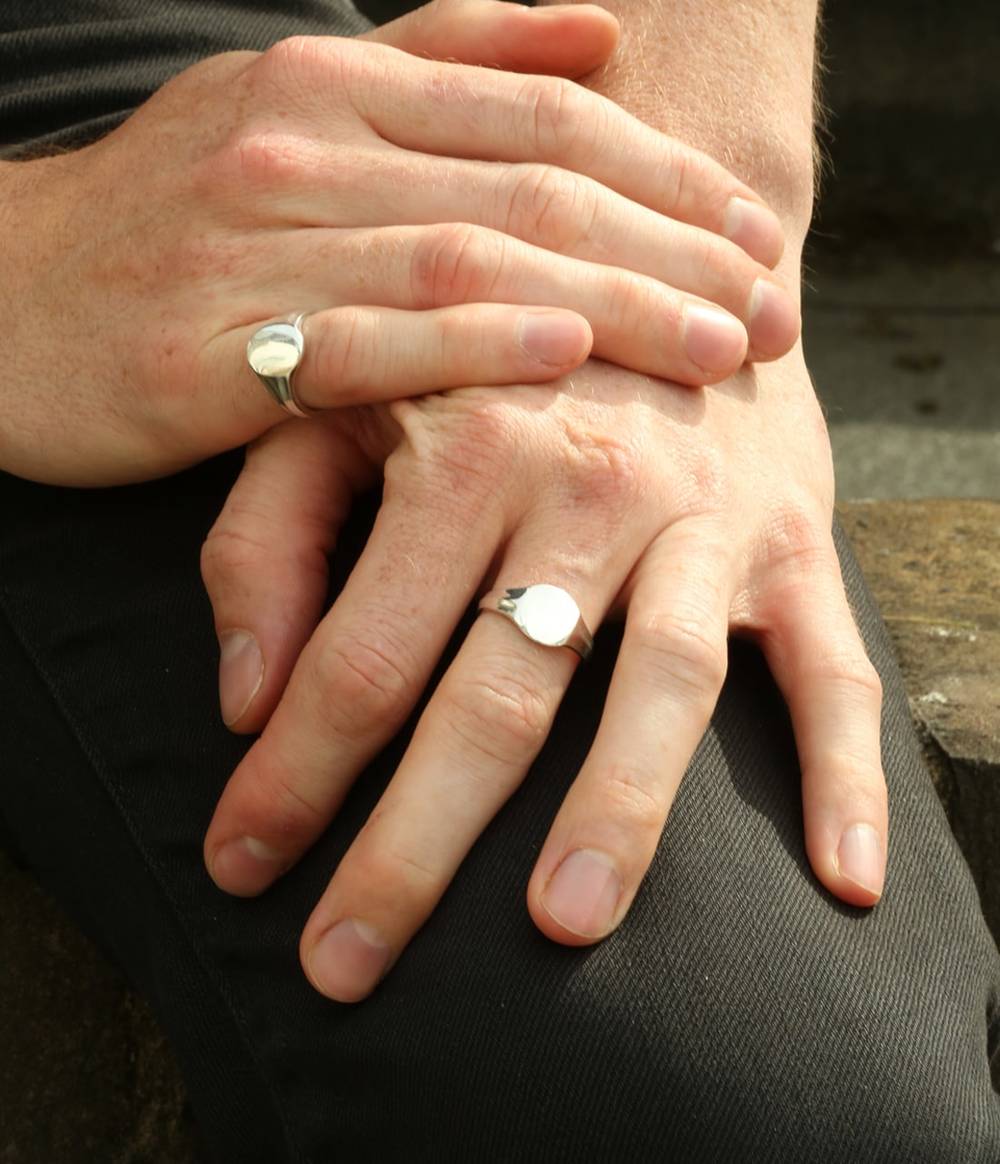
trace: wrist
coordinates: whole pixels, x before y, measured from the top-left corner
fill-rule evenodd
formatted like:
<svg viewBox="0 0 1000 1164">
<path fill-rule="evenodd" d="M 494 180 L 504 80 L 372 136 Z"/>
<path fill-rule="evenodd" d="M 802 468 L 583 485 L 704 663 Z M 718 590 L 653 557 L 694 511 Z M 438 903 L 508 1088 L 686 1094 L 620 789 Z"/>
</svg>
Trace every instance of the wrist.
<svg viewBox="0 0 1000 1164">
<path fill-rule="evenodd" d="M 813 82 L 816 0 L 743 0 L 740 5 L 728 5 L 724 14 L 699 0 L 601 0 L 620 22 L 621 36 L 617 50 L 609 62 L 582 81 L 656 129 L 708 154 L 758 193 L 778 215 L 785 227 L 788 251 L 800 252 L 811 219 L 814 190 Z"/>
</svg>

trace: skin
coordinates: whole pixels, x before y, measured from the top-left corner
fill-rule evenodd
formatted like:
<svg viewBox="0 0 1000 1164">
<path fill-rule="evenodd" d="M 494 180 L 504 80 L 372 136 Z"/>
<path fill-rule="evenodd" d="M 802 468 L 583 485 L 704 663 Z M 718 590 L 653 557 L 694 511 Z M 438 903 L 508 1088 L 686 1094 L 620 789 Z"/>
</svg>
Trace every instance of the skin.
<svg viewBox="0 0 1000 1164">
<path fill-rule="evenodd" d="M 548 381 L 581 364 L 589 353 L 694 386 L 725 378 L 747 357 L 777 358 L 796 342 L 798 309 L 770 270 L 781 249 L 780 225 L 754 192 L 708 158 L 654 131 L 605 100 L 558 79 L 473 66 L 476 60 L 577 75 L 608 56 L 618 35 L 615 21 L 594 7 L 525 11 L 471 0 L 436 8 L 366 38 L 290 38 L 264 53 L 234 52 L 208 58 L 174 78 L 114 132 L 81 151 L 0 167 L 0 230 L 4 244 L 8 366 L 0 408 L 0 468 L 37 480 L 70 485 L 107 485 L 164 475 L 259 436 L 287 418 L 246 368 L 245 344 L 261 322 L 294 309 L 306 310 L 306 356 L 296 380 L 303 401 L 314 408 L 376 403 L 435 387 Z M 628 152 L 656 158 L 658 184 L 621 163 Z M 39 321 L 60 321 L 53 344 L 38 345 Z M 572 92 L 577 126 L 551 116 Z M 427 59 L 432 49 L 450 58 L 445 64 Z"/>
<path fill-rule="evenodd" d="M 526 887 L 527 909 L 540 930 L 555 941 L 581 946 L 606 936 L 623 919 L 648 867 L 690 756 L 706 728 L 724 679 L 728 633 L 758 641 L 790 708 L 801 764 L 806 849 L 821 888 L 856 906 L 872 906 L 883 891 L 888 821 L 879 742 L 881 690 L 848 608 L 832 538 L 833 472 L 825 425 L 798 344 L 781 360 L 746 367 L 711 389 L 697 391 L 595 359 L 550 385 L 530 389 L 470 387 L 280 427 L 250 447 L 244 471 L 204 547 L 202 564 L 221 639 L 238 645 L 222 664 L 223 701 L 233 730 L 263 732 L 229 780 L 205 838 L 206 863 L 222 889 L 258 894 L 293 864 L 323 830 L 364 765 L 407 717 L 460 614 L 488 587 L 551 581 L 571 591 L 592 628 L 608 617 L 625 617 L 624 641 L 595 743 L 554 822 Z M 315 988 L 335 999 L 353 1003 L 367 996 L 430 914 L 480 833 L 525 776 L 579 661 L 570 651 L 538 647 L 501 618 L 483 613 L 433 695 L 393 781 L 337 869 L 302 933 L 300 957 Z M 787 240 L 777 272 L 797 299 L 801 251 L 812 203 L 812 50 L 816 6 L 800 0 L 744 0 L 720 22 L 709 4 L 623 0 L 611 6 L 625 28 L 620 55 L 590 82 L 648 120 L 708 149 L 764 192 L 779 213 Z M 326 581 L 325 560 L 351 491 L 383 470 L 385 498 L 369 544 L 335 606 L 316 626 Z M 861 862 L 853 827 L 870 825 L 876 846 Z M 554 877 L 566 857 L 576 888 Z M 283 483 L 280 511 L 272 500 L 277 479 Z"/>
</svg>

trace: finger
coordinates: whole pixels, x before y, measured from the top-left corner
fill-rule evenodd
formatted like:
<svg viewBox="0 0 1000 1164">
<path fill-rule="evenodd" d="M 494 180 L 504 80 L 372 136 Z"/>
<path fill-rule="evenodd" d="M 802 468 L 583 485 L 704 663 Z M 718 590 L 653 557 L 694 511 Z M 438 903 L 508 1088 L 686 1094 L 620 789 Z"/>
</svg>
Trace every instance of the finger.
<svg viewBox="0 0 1000 1164">
<path fill-rule="evenodd" d="M 732 572 L 729 552 L 711 530 L 693 522 L 672 526 L 653 543 L 635 571 L 623 640 L 596 739 L 553 824 L 526 890 L 529 910 L 539 929 L 557 941 L 578 945 L 594 942 L 610 933 L 623 919 L 652 860 L 685 770 L 707 727 L 723 683 L 727 662 L 726 643 Z"/>
<path fill-rule="evenodd" d="M 806 849 L 815 874 L 832 893 L 853 905 L 870 906 L 878 900 L 884 887 L 888 826 L 887 790 L 881 762 L 880 741 L 881 684 L 877 673 L 868 659 L 848 605 L 833 543 L 828 536 L 815 542 L 815 548 L 782 562 L 764 588 L 762 602 L 763 632 L 760 643 L 790 709 L 802 773 L 803 803 Z"/>
<path fill-rule="evenodd" d="M 595 263 L 610 264 L 648 276 L 725 308 L 743 322 L 749 333 L 751 360 L 770 360 L 785 354 L 797 340 L 800 330 L 799 306 L 767 268 L 751 259 L 739 246 L 716 234 L 657 213 L 590 179 L 558 167 L 536 163 L 504 165 L 395 151 L 378 153 L 378 162 L 346 180 L 340 151 L 332 148 L 314 155 L 298 181 L 263 189 L 254 207 L 271 206 L 276 223 L 318 227 L 377 227 L 386 223 L 413 225 L 466 222 L 496 230 L 550 251 Z M 412 196 L 415 180 L 419 184 L 420 197 Z"/>
<path fill-rule="evenodd" d="M 363 553 L 339 597 L 301 653 L 282 697 L 262 734 L 233 773 L 216 808 L 204 844 L 206 866 L 221 889 L 241 895 L 258 894 L 297 860 L 329 823 L 362 768 L 399 729 L 423 691 L 463 611 L 467 608 L 500 539 L 500 499 L 484 491 L 471 501 L 468 482 L 442 489 L 440 476 L 423 489 L 409 479 L 397 490 L 391 458 L 387 468 L 385 499 Z"/>
<path fill-rule="evenodd" d="M 308 424 L 281 423 L 247 446 L 245 463 L 201 549 L 201 572 L 212 607 L 220 648 L 220 707 L 223 720 L 234 732 L 260 731 L 284 689 L 296 658 L 319 620 L 327 589 L 327 560 L 349 508 L 352 494 L 369 482 L 370 469 L 342 433 L 320 418 Z"/>
<path fill-rule="evenodd" d="M 295 372 L 295 397 L 307 407 L 322 409 L 380 403 L 455 387 L 535 383 L 553 380 L 586 361 L 593 339 L 588 321 L 571 311 L 528 308 L 496 303 L 472 303 L 422 311 L 375 307 L 340 307 L 314 313 L 302 322 L 303 356 Z M 203 352 L 208 381 L 215 383 L 239 366 L 248 341 L 260 323 L 222 335 Z M 234 398 L 248 410 L 243 422 L 251 429 L 286 416 L 247 368 L 246 391 Z"/>
<path fill-rule="evenodd" d="M 481 613 L 427 706 L 392 781 L 344 858 L 305 928 L 300 946 L 303 967 L 319 991 L 341 1001 L 356 1001 L 372 990 L 379 973 L 396 958 L 433 910 L 471 846 L 523 778 L 544 743 L 559 704 L 580 659 L 571 649 L 536 644 L 498 612 Z M 595 627 L 633 564 L 632 552 L 619 535 L 595 539 L 593 521 L 577 537 L 568 532 L 565 510 L 547 507 L 536 511 L 535 519 L 520 526 L 507 547 L 499 570 L 497 589 L 544 580 L 566 589 L 577 601 L 587 626 Z M 357 944 L 357 921 L 362 935 L 376 936 L 383 962 Z"/>
<path fill-rule="evenodd" d="M 608 61 L 618 43 L 619 23 L 610 13 L 595 5 L 555 5 L 543 8 L 529 8 L 500 0 L 466 0 L 461 4 L 433 2 L 367 33 L 358 39 L 380 41 L 412 54 L 511 71 L 580 77 Z"/>
<path fill-rule="evenodd" d="M 372 305 L 418 311 L 470 303 L 502 303 L 565 309 L 585 317 L 594 332 L 593 354 L 637 371 L 693 386 L 717 382 L 739 369 L 747 353 L 747 334 L 742 323 L 723 309 L 643 275 L 551 253 L 495 231 L 461 222 L 419 227 L 402 226 L 371 230 L 300 230 L 261 240 L 254 286 L 228 301 L 229 327 L 246 325 L 288 310 L 288 305 Z M 238 397 L 246 391 L 245 375 L 234 385 L 233 368 L 243 372 L 231 341 L 225 345 L 231 353 L 220 368 Z"/>
<path fill-rule="evenodd" d="M 549 163 L 584 174 L 650 208 L 733 239 L 768 267 L 776 264 L 784 244 L 779 220 L 754 192 L 708 156 L 652 129 L 611 101 L 563 78 L 520 76 L 489 69 L 409 58 L 404 68 L 390 46 L 351 45 L 349 40 L 332 44 L 325 40 L 310 50 L 348 83 L 352 101 L 379 136 L 405 149 L 489 161 Z"/>
</svg>

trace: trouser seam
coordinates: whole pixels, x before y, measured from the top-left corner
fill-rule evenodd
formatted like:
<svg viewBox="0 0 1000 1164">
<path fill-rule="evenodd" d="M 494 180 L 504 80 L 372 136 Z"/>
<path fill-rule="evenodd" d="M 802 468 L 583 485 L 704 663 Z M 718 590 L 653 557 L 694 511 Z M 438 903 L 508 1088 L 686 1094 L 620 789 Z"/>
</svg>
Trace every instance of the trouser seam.
<svg viewBox="0 0 1000 1164">
<path fill-rule="evenodd" d="M 105 766 L 98 750 L 91 743 L 64 702 L 56 684 L 50 677 L 31 644 L 20 631 L 5 601 L 6 590 L 0 585 L 0 611 L 12 634 L 48 693 L 82 755 L 113 804 L 150 878 L 163 898 L 206 981 L 216 992 L 261 1080 L 266 1094 L 270 1096 L 285 1140 L 295 1159 L 304 1160 L 304 1155 L 295 1138 L 275 1088 L 254 1047 L 244 1014 L 209 962 L 204 958 L 186 924 L 183 913 L 157 869 L 112 783 L 105 774 Z"/>
</svg>

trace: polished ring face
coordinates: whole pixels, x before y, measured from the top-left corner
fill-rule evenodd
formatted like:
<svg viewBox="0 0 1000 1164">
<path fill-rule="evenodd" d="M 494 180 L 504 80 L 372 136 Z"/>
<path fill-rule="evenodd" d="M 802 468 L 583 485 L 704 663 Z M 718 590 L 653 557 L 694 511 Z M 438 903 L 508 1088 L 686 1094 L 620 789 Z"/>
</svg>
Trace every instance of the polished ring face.
<svg viewBox="0 0 1000 1164">
<path fill-rule="evenodd" d="M 304 352 L 304 338 L 300 326 L 305 314 L 299 313 L 284 320 L 267 323 L 258 329 L 249 340 L 246 353 L 249 366 L 262 382 L 276 402 L 294 415 L 301 417 L 311 416 L 313 411 L 301 405 L 295 398 L 292 383 L 293 374 L 300 363 Z"/>
<path fill-rule="evenodd" d="M 261 327 L 250 339 L 247 350 L 247 357 L 252 369 L 261 377 L 289 377 L 299 364 L 304 350 L 303 334 L 295 325 L 290 323 L 272 323 Z"/>
<path fill-rule="evenodd" d="M 481 608 L 495 611 L 506 616 L 531 640 L 542 645 L 555 647 L 568 646 L 584 658 L 591 652 L 593 640 L 576 602 L 566 590 L 554 585 L 542 583 L 530 586 L 506 589 L 500 597 L 489 595 L 481 601 Z"/>
</svg>

